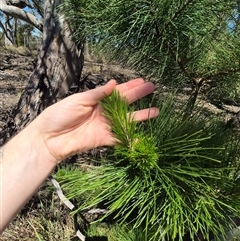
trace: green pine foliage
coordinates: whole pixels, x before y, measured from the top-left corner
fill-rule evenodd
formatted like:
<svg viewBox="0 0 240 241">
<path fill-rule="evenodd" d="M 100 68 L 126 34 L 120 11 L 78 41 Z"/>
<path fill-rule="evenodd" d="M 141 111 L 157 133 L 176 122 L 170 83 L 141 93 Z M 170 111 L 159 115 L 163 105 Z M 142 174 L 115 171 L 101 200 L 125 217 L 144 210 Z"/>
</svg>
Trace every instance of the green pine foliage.
<svg viewBox="0 0 240 241">
<path fill-rule="evenodd" d="M 165 237 L 169 240 L 184 240 L 184 235 L 188 233 L 193 241 L 196 234 L 201 233 L 209 241 L 211 232 L 217 239 L 234 226 L 230 216 L 240 216 L 240 178 L 239 141 L 231 131 L 217 121 L 207 121 L 197 116 L 192 116 L 187 119 L 183 117 L 182 113 L 174 111 L 173 105 L 174 99 L 170 99 L 161 105 L 159 103 L 160 115 L 156 119 L 138 124 L 133 120 L 133 110 L 127 107 L 127 101 L 116 92 L 101 102 L 103 112 L 108 119 L 114 135 L 118 142 L 112 153 L 106 160 L 102 160 L 100 165 L 90 166 L 84 172 L 79 166 L 71 170 L 60 170 L 56 175 L 69 197 L 79 200 L 79 212 L 83 209 L 98 206 L 103 206 L 109 210 L 105 217 L 109 216 L 118 223 L 123 225 L 127 224 L 131 226 L 133 230 L 143 229 L 141 240 L 160 240 Z"/>
<path fill-rule="evenodd" d="M 110 209 L 106 216 L 114 217 L 116 222 L 136 230 L 143 230 L 144 234 L 141 241 L 153 239 L 182 240 L 187 233 L 193 241 L 195 235 L 201 233 L 206 239 L 210 239 L 210 232 L 217 238 L 225 234 L 225 230 L 234 226 L 230 216 L 240 216 L 240 183 L 239 136 L 217 120 L 208 120 L 192 113 L 197 94 L 201 91 L 214 102 L 223 103 L 227 101 L 233 103 L 240 103 L 239 90 L 240 59 L 239 32 L 239 1 L 233 0 L 176 0 L 103 0 L 66 0 L 62 6 L 76 41 L 84 39 L 97 46 L 114 60 L 140 71 L 145 75 L 153 77 L 158 81 L 177 89 L 186 85 L 192 87 L 192 94 L 185 113 L 177 111 L 173 108 L 173 99 L 157 104 L 161 111 L 158 118 L 139 124 L 134 121 L 133 109 L 128 107 L 126 101 L 116 92 L 101 102 L 102 107 L 118 143 L 108 158 L 95 166 L 90 166 L 84 171 L 77 167 L 72 170 L 59 171 L 57 175 L 70 198 L 78 198 L 80 206 L 79 210 L 100 205 Z"/>
<path fill-rule="evenodd" d="M 112 128 L 113 133 L 117 139 L 120 148 L 116 147 L 115 154 L 124 162 L 125 160 L 130 161 L 132 165 L 143 171 L 148 171 L 153 168 L 157 165 L 157 160 L 158 156 L 156 150 L 153 137 L 146 133 L 136 133 L 136 129 L 137 123 L 134 119 L 133 114 L 133 110 L 132 108 L 127 116 L 126 113 L 128 113 L 128 105 L 127 100 L 123 99 L 117 91 L 113 91 L 115 92 L 109 97 L 104 99 L 101 104 L 102 108 L 103 108 L 105 117 L 110 120 L 110 124 Z"/>
<path fill-rule="evenodd" d="M 144 233 L 143 229 L 140 228 L 136 229 L 132 229 L 131 226 L 127 225 L 120 225 L 116 224 L 110 225 L 100 225 L 94 224 L 89 227 L 88 233 L 87 233 L 89 237 L 97 237 L 96 240 L 100 240 L 99 237 L 107 237 L 107 239 L 105 240 L 112 241 L 139 241 L 143 240 Z M 147 238 L 146 236 L 146 240 L 150 240 Z"/>
<path fill-rule="evenodd" d="M 128 112 L 128 107 L 127 100 L 124 98 L 122 99 L 118 92 L 114 91 L 114 94 L 113 94 L 107 98 L 104 99 L 101 104 L 104 110 L 104 114 L 107 119 L 111 120 L 112 123 L 115 123 L 115 125 L 112 125 L 112 132 L 117 135 L 119 144 L 120 143 L 124 146 L 128 146 L 128 144 L 133 142 L 134 135 L 137 123 L 133 120 L 132 111 L 128 116 L 124 114 Z M 117 110 L 118 111 L 113 111 L 113 110 Z"/>
<path fill-rule="evenodd" d="M 76 39 L 86 38 L 89 42 L 97 44 L 103 51 L 124 65 L 130 66 L 148 75 L 155 77 L 163 83 L 179 88 L 182 84 L 186 85 L 190 83 L 195 90 L 203 86 L 208 87 L 206 95 L 220 102 L 224 99 L 239 101 L 239 78 L 240 70 L 239 65 L 240 53 L 239 30 L 240 7 L 237 0 L 167 0 L 94 0 L 90 1 L 84 0 L 66 0 L 63 6 L 67 18 L 71 23 L 73 34 Z"/>
</svg>

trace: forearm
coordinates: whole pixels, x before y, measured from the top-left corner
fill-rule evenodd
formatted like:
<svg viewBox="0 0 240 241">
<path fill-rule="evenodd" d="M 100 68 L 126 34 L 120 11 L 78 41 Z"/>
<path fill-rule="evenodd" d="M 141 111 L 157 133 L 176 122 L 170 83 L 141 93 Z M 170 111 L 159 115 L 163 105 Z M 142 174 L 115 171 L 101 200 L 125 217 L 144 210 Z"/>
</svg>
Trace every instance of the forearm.
<svg viewBox="0 0 240 241">
<path fill-rule="evenodd" d="M 1 150 L 0 169 L 1 178 L 0 187 L 0 231 L 1 233 L 8 224 L 15 216 L 24 205 L 49 175 L 57 164 L 53 157 L 48 152 L 33 123 L 32 123 L 6 144 Z"/>
</svg>

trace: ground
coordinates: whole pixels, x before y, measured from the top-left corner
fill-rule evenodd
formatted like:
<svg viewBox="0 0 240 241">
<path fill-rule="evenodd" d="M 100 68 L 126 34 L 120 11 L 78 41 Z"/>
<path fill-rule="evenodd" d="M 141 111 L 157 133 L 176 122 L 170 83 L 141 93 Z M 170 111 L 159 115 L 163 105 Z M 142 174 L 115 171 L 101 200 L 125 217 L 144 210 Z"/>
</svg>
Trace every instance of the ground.
<svg viewBox="0 0 240 241">
<path fill-rule="evenodd" d="M 1 48 L 0 51 L 0 59 L 1 63 L 0 70 L 0 131 L 1 131 L 8 119 L 13 106 L 17 104 L 19 98 L 27 83 L 26 79 L 27 80 L 33 69 L 33 65 L 32 63 L 36 54 L 35 50 L 35 54 L 25 50 L 19 51 L 17 54 L 16 50 L 9 50 Z"/>
</svg>

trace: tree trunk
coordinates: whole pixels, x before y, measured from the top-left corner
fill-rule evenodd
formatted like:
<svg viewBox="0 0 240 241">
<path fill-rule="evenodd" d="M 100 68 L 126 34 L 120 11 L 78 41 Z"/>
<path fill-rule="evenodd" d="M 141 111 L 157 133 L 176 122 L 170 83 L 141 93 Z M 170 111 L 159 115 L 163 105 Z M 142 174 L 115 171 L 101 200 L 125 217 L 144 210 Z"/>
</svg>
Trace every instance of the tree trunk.
<svg viewBox="0 0 240 241">
<path fill-rule="evenodd" d="M 37 59 L 35 68 L 29 79 L 28 84 L 12 114 L 12 118 L 5 129 L 0 135 L 0 144 L 4 144 L 8 139 L 22 129 L 47 107 L 65 97 L 70 87 L 77 84 L 79 82 L 84 60 L 83 51 L 83 41 L 77 44 L 72 40 L 70 31 L 64 18 L 57 8 L 60 2 L 56 0 L 45 1 L 43 35 L 42 44 Z"/>
</svg>

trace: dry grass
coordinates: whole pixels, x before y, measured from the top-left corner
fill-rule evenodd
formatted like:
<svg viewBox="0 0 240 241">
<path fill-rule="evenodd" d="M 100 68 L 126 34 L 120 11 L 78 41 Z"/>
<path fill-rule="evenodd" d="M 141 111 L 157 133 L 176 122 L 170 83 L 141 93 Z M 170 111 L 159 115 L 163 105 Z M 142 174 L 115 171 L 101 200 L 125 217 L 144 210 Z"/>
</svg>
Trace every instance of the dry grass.
<svg viewBox="0 0 240 241">
<path fill-rule="evenodd" d="M 30 56 L 34 55 L 34 57 L 37 53 L 37 50 L 31 50 L 28 48 L 26 48 L 22 46 L 17 47 L 15 46 L 9 46 L 11 45 L 5 47 L 8 52 L 9 53 L 22 55 L 26 56 Z"/>
<path fill-rule="evenodd" d="M 41 189 L 29 202 L 15 219 L 3 233 L 0 241 L 20 241 L 18 240 L 27 241 L 56 241 L 54 240 L 62 241 L 71 240 L 74 236 L 74 230 L 73 219 L 69 211 L 60 201 L 55 193 L 48 185 L 44 185 Z"/>
</svg>

